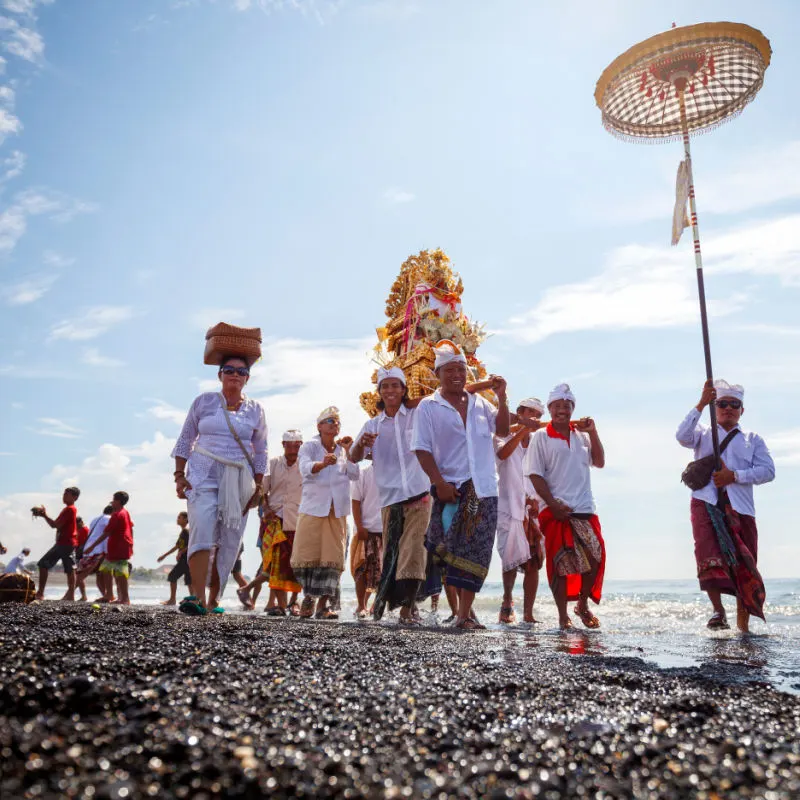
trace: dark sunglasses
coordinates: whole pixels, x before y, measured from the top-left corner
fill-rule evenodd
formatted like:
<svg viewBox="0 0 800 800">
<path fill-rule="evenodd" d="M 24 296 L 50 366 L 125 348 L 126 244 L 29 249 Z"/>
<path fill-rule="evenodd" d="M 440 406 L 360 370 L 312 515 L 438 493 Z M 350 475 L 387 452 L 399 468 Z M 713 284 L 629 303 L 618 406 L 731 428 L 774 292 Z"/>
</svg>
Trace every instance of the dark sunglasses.
<svg viewBox="0 0 800 800">
<path fill-rule="evenodd" d="M 716 407 L 722 409 L 730 408 L 733 409 L 740 409 L 742 406 L 742 402 L 734 399 L 735 400 L 720 400 L 716 401 Z"/>
<path fill-rule="evenodd" d="M 221 368 L 222 374 L 230 376 L 236 374 L 241 377 L 247 377 L 251 374 L 249 368 L 245 367 L 235 367 L 226 365 Z"/>
<path fill-rule="evenodd" d="M 321 421 L 321 424 L 339 424 L 339 420 L 336 418 L 331 417 L 325 419 Z"/>
</svg>

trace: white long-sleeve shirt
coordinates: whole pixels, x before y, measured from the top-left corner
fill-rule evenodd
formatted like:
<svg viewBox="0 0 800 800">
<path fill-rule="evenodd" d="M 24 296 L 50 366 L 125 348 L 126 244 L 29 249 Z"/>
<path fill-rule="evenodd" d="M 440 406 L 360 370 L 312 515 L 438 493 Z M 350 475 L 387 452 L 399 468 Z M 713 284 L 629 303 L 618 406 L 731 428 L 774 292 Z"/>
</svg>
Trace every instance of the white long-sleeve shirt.
<svg viewBox="0 0 800 800">
<path fill-rule="evenodd" d="M 740 432 L 730 442 L 722 455 L 723 463 L 735 473 L 736 482 L 725 487 L 733 509 L 741 514 L 756 516 L 753 495 L 753 486 L 770 482 L 775 476 L 774 462 L 764 441 L 758 434 L 742 430 L 738 425 Z M 694 450 L 694 460 L 713 454 L 712 430 L 710 426 L 700 424 L 701 412 L 693 408 L 679 426 L 676 435 L 677 441 L 683 446 Z M 692 492 L 692 497 L 713 504 L 717 503 L 719 493 L 711 480 L 704 488 Z M 718 434 L 720 443 L 730 433 L 718 425 Z"/>
<path fill-rule="evenodd" d="M 327 452 L 321 442 L 319 434 L 301 446 L 298 457 L 302 479 L 302 496 L 299 513 L 320 517 L 327 517 L 333 504 L 335 516 L 340 518 L 348 515 L 350 511 L 350 491 L 349 482 L 359 479 L 359 469 L 357 465 L 349 461 L 343 448 L 337 445 L 333 453 L 337 458 L 337 464 L 325 468 L 315 474 L 311 472 L 315 463 L 322 462 Z"/>
<path fill-rule="evenodd" d="M 194 400 L 172 453 L 172 457 L 181 457 L 187 459 L 187 477 L 193 489 L 217 487 L 221 478 L 224 466 L 208 456 L 198 452 L 195 448 L 200 447 L 223 458 L 238 462 L 246 460 L 242 449 L 231 433 L 222 404 L 224 399 L 220 392 L 208 392 L 200 395 Z M 265 474 L 268 460 L 267 443 L 268 430 L 264 410 L 260 403 L 245 396 L 239 408 L 228 412 L 232 424 L 243 445 L 248 451 L 254 463 L 255 474 Z"/>
<path fill-rule="evenodd" d="M 498 497 L 498 486 L 493 438 L 496 428 L 497 410 L 480 395 L 468 394 L 468 401 L 466 427 L 458 410 L 443 397 L 439 389 L 432 394 L 422 399 L 416 409 L 411 449 L 431 453 L 444 481 L 460 486 L 471 478 L 478 498 Z"/>
<path fill-rule="evenodd" d="M 379 415 L 365 423 L 355 440 L 359 442 L 364 433 L 377 434 L 377 438 L 372 446 L 373 466 L 375 480 L 380 496 L 380 507 L 386 507 L 426 493 L 430 488 L 430 482 L 411 447 L 411 442 L 415 416 L 415 410 L 402 405 L 394 417 L 389 417 L 382 411 Z"/>
<path fill-rule="evenodd" d="M 110 518 L 110 514 L 104 514 L 96 517 L 90 523 L 90 532 L 84 546 L 84 550 L 88 550 L 103 534 Z M 107 554 L 108 539 L 104 539 L 102 543 L 91 551 L 90 555 Z"/>
<path fill-rule="evenodd" d="M 368 464 L 367 468 L 361 469 L 359 478 L 351 483 L 351 500 L 360 502 L 362 524 L 366 530 L 373 533 L 382 533 L 383 529 L 380 498 L 376 481 L 374 465 Z"/>
</svg>

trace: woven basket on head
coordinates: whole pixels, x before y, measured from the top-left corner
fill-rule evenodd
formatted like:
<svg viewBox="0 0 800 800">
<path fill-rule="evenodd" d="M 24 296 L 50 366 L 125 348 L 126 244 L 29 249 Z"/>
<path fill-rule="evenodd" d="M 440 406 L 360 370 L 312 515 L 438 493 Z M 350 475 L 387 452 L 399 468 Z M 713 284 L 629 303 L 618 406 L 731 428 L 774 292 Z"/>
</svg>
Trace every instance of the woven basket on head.
<svg viewBox="0 0 800 800">
<path fill-rule="evenodd" d="M 0 603 L 9 602 L 21 602 L 27 604 L 34 600 L 36 591 L 36 586 L 32 578 L 26 575 L 17 573 L 7 573 L 0 576 Z"/>
<path fill-rule="evenodd" d="M 206 343 L 204 357 L 204 363 L 208 365 L 219 365 L 224 358 L 232 356 L 240 356 L 246 359 L 250 366 L 261 357 L 261 328 L 243 328 L 224 323 L 219 323 L 208 330 L 206 334 Z"/>
</svg>

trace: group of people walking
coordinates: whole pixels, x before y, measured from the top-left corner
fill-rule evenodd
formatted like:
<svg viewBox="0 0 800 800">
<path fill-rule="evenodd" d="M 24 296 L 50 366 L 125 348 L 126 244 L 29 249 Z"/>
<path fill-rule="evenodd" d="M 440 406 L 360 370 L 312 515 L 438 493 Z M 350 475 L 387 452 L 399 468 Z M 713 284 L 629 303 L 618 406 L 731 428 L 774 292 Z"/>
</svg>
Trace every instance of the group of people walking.
<svg viewBox="0 0 800 800">
<path fill-rule="evenodd" d="M 257 577 L 238 591 L 244 605 L 251 608 L 264 583 L 269 587 L 268 613 L 328 619 L 337 617 L 339 588 L 348 549 L 347 517 L 352 512 L 357 530 L 349 551 L 361 618 L 399 608 L 399 625 L 419 625 L 417 602 L 446 591 L 455 627 L 468 630 L 483 628 L 471 608 L 487 577 L 495 542 L 502 561 L 504 592 L 499 621 L 514 622 L 513 589 L 518 572 L 523 572 L 524 621 L 533 622 L 539 569 L 544 565 L 563 629 L 573 625 L 570 609 L 588 629 L 601 626 L 588 601 L 600 604 L 606 560 L 605 543 L 592 492 L 590 470 L 605 466 L 605 452 L 593 418 L 573 418 L 577 400 L 568 384 L 556 385 L 545 403 L 530 397 L 510 412 L 504 378 L 494 376 L 480 384 L 468 384 L 467 358 L 449 342 L 435 349 L 438 390 L 421 400 L 410 400 L 401 368 L 381 368 L 378 372 L 379 411 L 354 437 L 342 436 L 338 408 L 327 407 L 317 417 L 317 434 L 306 443 L 295 429 L 282 435 L 284 453 L 267 464 L 267 422 L 262 406 L 244 394 L 250 368 L 246 357 L 227 356 L 218 371 L 222 391 L 202 394 L 194 401 L 173 452 L 177 495 L 187 500 L 190 531 L 187 552 L 193 592 L 180 604 L 184 614 L 221 613 L 218 603 L 240 548 L 249 509 L 259 509 L 262 563 Z M 755 564 L 757 550 L 751 486 L 774 478 L 774 467 L 762 439 L 748 432 L 728 445 L 727 462 L 692 499 L 692 520 L 701 585 L 715 606 L 709 627 L 727 625 L 719 594 L 735 593 L 742 606 L 738 627 L 747 629 L 746 614 L 761 612 L 764 591 Z M 715 401 L 722 430 L 738 426 L 744 390 L 719 382 L 705 388 L 702 400 L 680 427 L 677 438 L 700 458 L 710 454 L 711 437 L 699 422 L 704 405 Z"/>
</svg>

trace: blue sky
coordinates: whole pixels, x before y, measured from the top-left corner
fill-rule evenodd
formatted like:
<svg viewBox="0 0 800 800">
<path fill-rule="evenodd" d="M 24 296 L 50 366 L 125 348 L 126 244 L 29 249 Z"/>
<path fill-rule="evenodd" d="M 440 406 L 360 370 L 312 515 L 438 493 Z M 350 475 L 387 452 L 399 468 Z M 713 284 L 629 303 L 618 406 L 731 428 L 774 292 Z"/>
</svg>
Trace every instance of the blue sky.
<svg viewBox="0 0 800 800">
<path fill-rule="evenodd" d="M 472 0 L 261 0 L 116 0 L 0 0 L 0 255 L 3 353 L 0 357 L 0 537 L 11 550 L 27 544 L 40 553 L 51 537 L 26 511 L 37 501 L 57 508 L 61 486 L 75 482 L 84 490 L 79 509 L 91 518 L 116 488 L 128 489 L 136 528 L 136 562 L 149 566 L 171 544 L 176 510 L 168 455 L 186 408 L 215 375 L 202 362 L 204 330 L 219 319 L 263 327 L 266 351 L 249 387 L 266 405 L 273 449 L 286 426 L 312 431 L 317 411 L 333 402 L 343 410 L 344 427 L 354 434 L 364 419 L 356 398 L 369 385 L 371 348 L 390 285 L 405 257 L 424 248 L 443 247 L 465 279 L 464 310 L 495 333 L 480 352 L 491 370 L 506 375 L 513 399 L 546 393 L 560 379 L 573 384 L 580 414 L 593 414 L 606 447 L 608 467 L 593 476 L 613 577 L 691 577 L 694 573 L 687 495 L 677 478 L 690 455 L 674 442 L 674 430 L 699 394 L 703 365 L 690 239 L 668 247 L 679 145 L 639 146 L 617 141 L 604 130 L 592 95 L 597 77 L 616 54 L 671 25 L 729 18 L 762 29 L 775 52 L 762 92 L 737 120 L 692 141 L 717 375 L 747 386 L 745 424 L 765 436 L 779 464 L 777 481 L 756 491 L 764 576 L 796 576 L 800 547 L 790 520 L 800 465 L 798 288 L 800 284 L 800 119 L 793 98 L 800 60 L 793 38 L 800 16 L 795 3 L 674 2 L 669 10 L 638 2 L 489 3 Z M 256 564 L 251 525 L 248 565 Z"/>
</svg>

